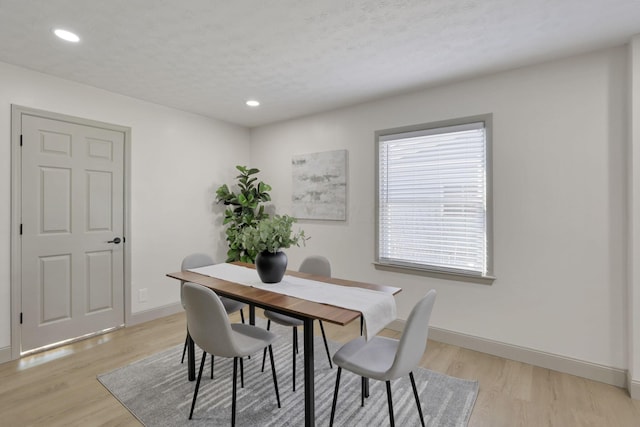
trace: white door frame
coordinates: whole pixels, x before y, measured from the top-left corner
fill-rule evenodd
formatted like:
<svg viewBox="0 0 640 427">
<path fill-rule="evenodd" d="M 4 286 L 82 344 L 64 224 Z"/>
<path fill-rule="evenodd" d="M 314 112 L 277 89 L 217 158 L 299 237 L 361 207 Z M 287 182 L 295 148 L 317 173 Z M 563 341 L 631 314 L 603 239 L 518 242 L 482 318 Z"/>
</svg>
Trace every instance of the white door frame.
<svg viewBox="0 0 640 427">
<path fill-rule="evenodd" d="M 12 104 L 11 109 L 11 237 L 11 251 L 11 301 L 10 305 L 11 343 L 11 361 L 20 358 L 21 338 L 20 328 L 21 302 L 21 248 L 20 227 L 22 214 L 21 209 L 21 194 L 22 190 L 21 175 L 21 151 L 20 147 L 21 119 L 23 114 L 27 114 L 55 120 L 108 129 L 124 133 L 124 219 L 123 223 L 126 242 L 123 248 L 124 254 L 124 306 L 125 326 L 131 323 L 131 252 L 130 248 L 131 236 L 130 212 L 131 156 L 131 128 L 88 119 L 81 118 Z"/>
</svg>

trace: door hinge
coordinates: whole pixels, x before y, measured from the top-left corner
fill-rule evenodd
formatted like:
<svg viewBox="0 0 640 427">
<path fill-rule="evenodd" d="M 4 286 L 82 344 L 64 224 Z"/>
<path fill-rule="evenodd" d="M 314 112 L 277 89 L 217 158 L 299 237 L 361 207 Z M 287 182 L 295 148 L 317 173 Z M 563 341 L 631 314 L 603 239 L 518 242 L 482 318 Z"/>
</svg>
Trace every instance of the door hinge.
<svg viewBox="0 0 640 427">
<path fill-rule="evenodd" d="M 20 146 L 23 146 L 23 136 L 21 133 L 20 138 Z"/>
<path fill-rule="evenodd" d="M 23 224 L 20 224 L 20 228 L 19 232 L 21 236 L 23 233 Z"/>
<path fill-rule="evenodd" d="M 20 324 L 23 324 L 23 314 L 21 311 L 20 316 Z"/>
</svg>

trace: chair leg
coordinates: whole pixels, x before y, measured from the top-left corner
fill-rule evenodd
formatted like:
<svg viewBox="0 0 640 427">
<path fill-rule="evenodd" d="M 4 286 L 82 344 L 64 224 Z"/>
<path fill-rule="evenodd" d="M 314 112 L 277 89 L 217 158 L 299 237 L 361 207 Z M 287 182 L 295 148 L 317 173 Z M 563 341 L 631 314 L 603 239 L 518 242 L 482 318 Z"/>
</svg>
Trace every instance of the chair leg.
<svg viewBox="0 0 640 427">
<path fill-rule="evenodd" d="M 319 322 L 324 342 L 324 344 L 329 363 L 331 370 L 332 368 L 332 362 L 330 353 L 326 337 L 325 332 L 323 327 L 323 323 L 320 319 Z"/>
<path fill-rule="evenodd" d="M 421 405 L 414 378 L 413 372 L 410 372 L 409 374 L 413 390 L 414 395 L 418 410 L 421 422 L 422 427 L 425 427 L 422 409 L 421 410 Z"/>
<path fill-rule="evenodd" d="M 184 345 L 182 356 L 181 363 L 184 363 L 184 360 L 187 349 L 189 336 L 187 334 Z"/>
<path fill-rule="evenodd" d="M 210 378 L 213 379 L 214 377 L 214 358 L 215 360 L 213 353 L 211 356 L 211 369 Z"/>
<path fill-rule="evenodd" d="M 391 394 L 391 387 L 390 382 L 388 379 L 386 382 L 386 386 L 388 402 L 390 421 L 390 426 L 393 427 L 396 425 L 394 423 L 393 406 Z"/>
<path fill-rule="evenodd" d="M 233 427 L 235 426 L 236 404 L 237 384 L 236 386 L 237 381 L 238 359 L 238 357 L 234 357 L 233 377 L 232 394 L 232 419 L 231 423 Z"/>
<path fill-rule="evenodd" d="M 365 377 L 361 377 L 361 407 L 364 407 L 365 392 L 365 384 L 366 380 Z"/>
<path fill-rule="evenodd" d="M 295 351 L 296 354 L 299 354 L 298 330 L 297 327 L 294 326 L 294 340 L 293 347 Z"/>
<path fill-rule="evenodd" d="M 243 363 L 243 359 L 241 356 L 239 359 L 240 364 L 240 368 L 241 384 L 241 388 L 244 388 L 244 384 Z"/>
<path fill-rule="evenodd" d="M 203 354 L 200 366 L 199 374 L 197 379 L 193 397 L 192 402 L 191 408 L 189 416 L 189 420 L 191 420 L 193 414 L 196 401 L 200 383 L 201 378 L 205 362 L 206 356 L 206 352 L 203 352 Z"/>
<path fill-rule="evenodd" d="M 292 375 L 292 380 L 293 384 L 292 389 L 295 393 L 296 377 L 296 351 L 292 351 L 292 366 L 293 370 Z M 293 346 L 294 350 L 296 348 L 297 340 L 297 327 L 293 327 Z"/>
<path fill-rule="evenodd" d="M 336 384 L 335 386 L 330 419 L 330 427 L 334 426 L 333 425 L 338 394 L 339 388 L 340 378 L 342 369 L 339 365 L 338 367 L 336 380 Z"/>
<path fill-rule="evenodd" d="M 262 363 L 261 372 L 264 372 L 265 362 L 267 350 L 267 348 L 266 347 L 263 351 L 263 358 Z M 270 330 L 271 319 L 268 319 L 267 326 L 266 330 Z"/>
<path fill-rule="evenodd" d="M 272 373 L 274 384 L 277 400 L 278 408 L 281 408 L 281 406 L 277 381 L 277 377 L 275 368 L 274 359 L 273 353 L 271 344 L 268 347 L 271 365 L 272 369 Z"/>
</svg>

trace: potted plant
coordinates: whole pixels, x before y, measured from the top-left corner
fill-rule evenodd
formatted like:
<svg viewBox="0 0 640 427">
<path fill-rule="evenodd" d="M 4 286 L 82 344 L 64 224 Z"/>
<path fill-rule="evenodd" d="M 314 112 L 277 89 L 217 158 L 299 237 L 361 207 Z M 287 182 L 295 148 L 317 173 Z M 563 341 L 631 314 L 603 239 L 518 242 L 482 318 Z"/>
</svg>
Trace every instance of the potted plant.
<svg viewBox="0 0 640 427">
<path fill-rule="evenodd" d="M 293 231 L 293 225 L 297 219 L 287 215 L 276 215 L 263 219 L 253 226 L 244 228 L 240 234 L 240 240 L 248 255 L 254 257 L 257 271 L 262 281 L 266 283 L 275 283 L 280 282 L 286 270 L 287 264 L 286 254 L 280 250 L 295 246 L 305 245 L 308 239 L 303 230 Z"/>
<path fill-rule="evenodd" d="M 227 255 L 227 262 L 240 261 L 254 263 L 255 257 L 247 253 L 240 239 L 240 233 L 245 228 L 254 226 L 263 219 L 270 216 L 265 212 L 263 203 L 271 200 L 269 193 L 271 187 L 261 181 L 256 183 L 257 179 L 254 175 L 258 173 L 259 169 L 242 166 L 235 166 L 241 173 L 237 176 L 239 192 L 235 193 L 225 184 L 219 187 L 216 192 L 216 202 L 221 203 L 227 206 L 224 213 L 223 225 L 227 226 L 225 233 L 229 248 Z"/>
</svg>

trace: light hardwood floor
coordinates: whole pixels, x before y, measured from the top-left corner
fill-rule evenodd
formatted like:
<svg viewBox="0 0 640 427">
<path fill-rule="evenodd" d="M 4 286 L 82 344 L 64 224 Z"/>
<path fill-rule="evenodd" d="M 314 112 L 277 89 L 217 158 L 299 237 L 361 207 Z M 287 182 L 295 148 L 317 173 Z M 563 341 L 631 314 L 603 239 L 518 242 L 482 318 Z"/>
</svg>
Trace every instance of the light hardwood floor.
<svg viewBox="0 0 640 427">
<path fill-rule="evenodd" d="M 139 426 L 137 420 L 97 381 L 96 376 L 183 342 L 185 331 L 185 317 L 182 313 L 89 339 L 0 365 L 0 426 Z M 475 427 L 553 426 L 640 427 L 640 401 L 630 399 L 626 390 L 573 376 L 436 342 L 430 340 L 421 362 L 424 367 L 456 377 L 478 380 L 481 388 L 468 426 Z M 344 328 L 324 323 L 328 338 L 340 342 L 344 342 L 358 335 L 358 326 L 355 322 Z M 397 332 L 386 330 L 382 334 L 395 337 Z"/>
</svg>

